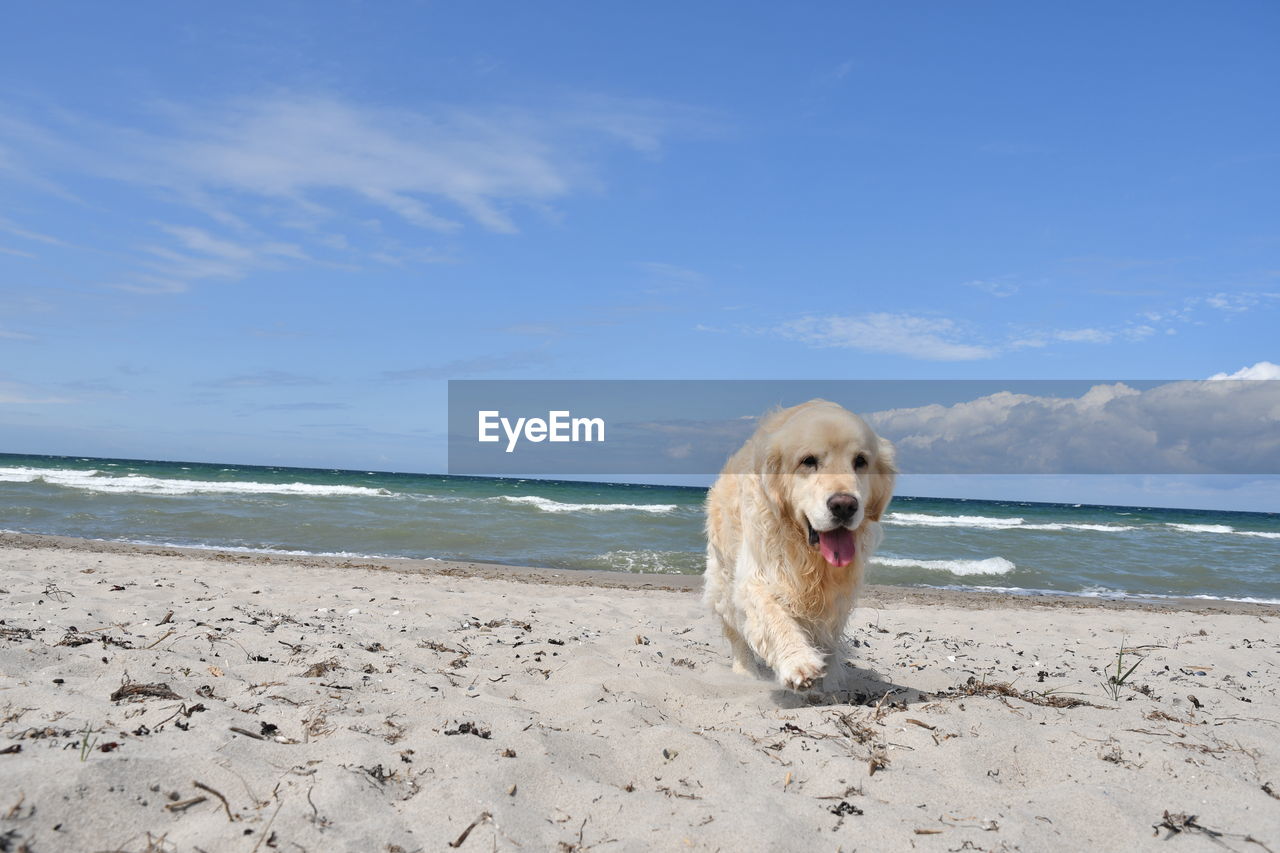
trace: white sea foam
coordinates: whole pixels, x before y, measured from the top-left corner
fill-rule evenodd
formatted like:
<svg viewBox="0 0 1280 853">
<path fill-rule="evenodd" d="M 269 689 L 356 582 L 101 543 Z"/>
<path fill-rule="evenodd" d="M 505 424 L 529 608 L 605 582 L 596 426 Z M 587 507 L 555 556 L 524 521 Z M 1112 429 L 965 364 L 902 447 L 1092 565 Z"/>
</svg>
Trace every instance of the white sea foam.
<svg viewBox="0 0 1280 853">
<path fill-rule="evenodd" d="M 951 516 L 943 516 L 917 513 L 892 512 L 885 517 L 886 523 L 913 526 L 960 527 L 972 527 L 992 529 L 1004 529 L 1017 527 L 1024 524 L 1025 520 L 1020 517 L 1003 518 L 965 515 Z"/>
<path fill-rule="evenodd" d="M 1005 575 L 1017 569 L 1014 563 L 1002 557 L 994 557 L 978 560 L 926 560 L 909 558 L 873 557 L 872 562 L 880 565 L 904 568 L 920 568 L 937 571 L 945 571 L 957 576 L 986 575 Z"/>
<path fill-rule="evenodd" d="M 1138 527 L 1131 525 L 1101 524 L 1085 523 L 1058 523 L 1050 522 L 1046 523 L 1027 524 L 1021 525 L 1017 529 L 1054 531 L 1063 530 L 1080 530 L 1102 532 L 1121 532 L 1134 530 Z"/>
<path fill-rule="evenodd" d="M 1207 594 L 1188 594 L 1184 595 L 1129 592 L 1125 590 L 1095 586 L 1077 591 L 1069 591 L 1052 589 L 1011 587 L 985 585 L 955 584 L 930 586 L 924 588 L 951 590 L 989 592 L 1001 594 L 1031 597 L 1048 596 L 1055 596 L 1117 600 L 1200 600 L 1280 605 L 1280 599 L 1239 596 L 1222 596 Z"/>
<path fill-rule="evenodd" d="M 560 502 L 537 496 L 511 496 L 503 495 L 493 499 L 496 500 L 532 506 L 542 511 L 556 513 L 585 512 L 633 511 L 661 514 L 673 512 L 679 507 L 673 504 L 585 504 Z"/>
<path fill-rule="evenodd" d="M 679 551 L 641 550 L 617 549 L 598 555 L 593 559 L 602 561 L 613 570 L 638 573 L 654 573 L 677 574 L 683 573 L 679 567 L 682 558 L 687 561 L 688 553 Z"/>
<path fill-rule="evenodd" d="M 1166 526 L 1185 532 L 1204 533 L 1231 534 L 1235 532 L 1234 528 L 1228 525 L 1212 524 L 1198 524 L 1166 523 Z"/>
<path fill-rule="evenodd" d="M 1210 524 L 1191 524 L 1167 523 L 1166 526 L 1183 532 L 1196 533 L 1226 534 L 1273 539 L 1280 539 L 1280 532 L 1252 531 L 1237 530 L 1230 525 Z"/>
<path fill-rule="evenodd" d="M 896 512 L 886 515 L 885 523 L 908 526 L 945 527 L 965 527 L 981 529 L 1002 530 L 1014 529 L 1046 531 L 1079 530 L 1102 532 L 1121 532 L 1137 529 L 1129 525 L 1061 522 L 1029 523 L 1022 517 L 1011 517 L 1007 518 L 965 515 L 951 516 L 943 516 L 918 513 L 900 513 Z"/>
<path fill-rule="evenodd" d="M 884 520 L 887 524 L 905 526 L 940 527 L 957 527 L 993 530 L 1067 531 L 1073 530 L 1112 533 L 1119 533 L 1147 528 L 1173 530 L 1188 533 L 1228 534 L 1280 540 L 1280 532 L 1235 530 L 1231 525 L 1171 523 L 1144 525 L 1071 522 L 1027 522 L 1023 517 L 1012 517 L 1006 518 L 968 515 L 946 516 L 920 513 L 906 513 L 894 512 L 887 515 Z"/>
<path fill-rule="evenodd" d="M 160 478 L 138 475 L 117 476 L 103 475 L 95 470 L 26 468 L 21 467 L 0 468 L 0 482 L 32 483 L 37 481 L 62 487 L 104 493 L 156 495 L 223 494 L 255 494 L 321 496 L 393 496 L 389 490 L 368 487 L 303 483 L 268 483 L 249 481 L 220 481 Z"/>
</svg>

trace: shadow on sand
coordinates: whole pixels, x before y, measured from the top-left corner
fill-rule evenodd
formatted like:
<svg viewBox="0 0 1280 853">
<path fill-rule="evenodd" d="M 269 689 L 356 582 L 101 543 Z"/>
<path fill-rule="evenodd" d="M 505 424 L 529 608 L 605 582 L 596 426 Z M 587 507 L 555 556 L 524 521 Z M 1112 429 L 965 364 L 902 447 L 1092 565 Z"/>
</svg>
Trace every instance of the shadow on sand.
<svg viewBox="0 0 1280 853">
<path fill-rule="evenodd" d="M 780 688 L 774 690 L 771 694 L 780 708 L 798 708 L 820 706 L 859 706 L 874 707 L 882 705 L 886 708 L 897 707 L 903 709 L 913 704 L 934 698 L 930 693 L 886 680 L 874 671 L 852 666 L 845 666 L 843 680 L 845 685 L 843 689 L 832 691 L 814 689 L 800 693 Z M 762 666 L 759 677 L 772 679 L 772 672 Z"/>
</svg>

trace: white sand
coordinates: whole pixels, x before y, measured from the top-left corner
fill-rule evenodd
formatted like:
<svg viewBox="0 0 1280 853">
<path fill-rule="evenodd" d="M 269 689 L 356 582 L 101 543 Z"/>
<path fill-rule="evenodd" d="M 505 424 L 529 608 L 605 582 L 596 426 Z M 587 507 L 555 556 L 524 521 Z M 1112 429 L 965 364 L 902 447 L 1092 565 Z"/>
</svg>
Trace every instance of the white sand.
<svg viewBox="0 0 1280 853">
<path fill-rule="evenodd" d="M 483 816 L 457 850 L 1231 850 L 1280 852 L 1280 621 L 1274 608 L 1225 608 L 1234 612 L 1001 602 L 978 596 L 909 596 L 880 590 L 852 621 L 867 704 L 814 704 L 730 671 L 727 649 L 690 591 L 630 590 L 420 573 L 343 566 L 340 562 L 188 554 L 6 536 L 0 545 L 0 850 L 443 851 Z M 955 689 L 970 678 L 1097 704 L 1059 709 L 1000 695 L 920 696 Z M 1100 684 L 1122 641 L 1142 648 L 1143 659 L 1114 703 Z M 110 698 L 125 683 L 165 685 L 181 698 Z M 1196 817 L 1172 840 L 1159 825 L 1167 812 Z"/>
</svg>

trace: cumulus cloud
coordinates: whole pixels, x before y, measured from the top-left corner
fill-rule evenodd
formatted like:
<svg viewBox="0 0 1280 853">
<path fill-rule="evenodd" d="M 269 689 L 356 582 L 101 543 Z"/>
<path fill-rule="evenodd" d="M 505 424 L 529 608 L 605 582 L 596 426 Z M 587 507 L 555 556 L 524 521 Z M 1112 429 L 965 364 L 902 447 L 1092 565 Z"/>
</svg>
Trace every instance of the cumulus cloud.
<svg viewBox="0 0 1280 853">
<path fill-rule="evenodd" d="M 1273 380 L 1280 379 L 1280 365 L 1267 361 L 1261 361 L 1253 365 L 1244 367 L 1230 374 L 1224 373 L 1213 374 L 1209 379 L 1217 381 L 1226 380 Z"/>
<path fill-rule="evenodd" d="M 1045 474 L 1121 474 L 1125 473 L 1250 474 L 1280 472 L 1280 386 L 1269 383 L 1192 381 L 1168 383 L 1141 391 L 1122 383 L 1095 386 L 1079 397 L 1058 397 L 1002 392 L 948 406 L 936 405 L 880 411 L 866 416 L 875 428 L 895 442 L 904 470 L 920 473 Z"/>
</svg>

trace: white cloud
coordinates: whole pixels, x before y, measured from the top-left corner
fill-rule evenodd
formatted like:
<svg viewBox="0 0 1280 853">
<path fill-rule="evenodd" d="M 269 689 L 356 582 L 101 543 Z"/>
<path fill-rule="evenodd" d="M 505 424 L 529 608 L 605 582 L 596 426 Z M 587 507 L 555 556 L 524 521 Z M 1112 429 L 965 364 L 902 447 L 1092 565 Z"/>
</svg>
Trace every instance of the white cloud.
<svg viewBox="0 0 1280 853">
<path fill-rule="evenodd" d="M 705 281 L 704 275 L 694 270 L 663 262 L 643 262 L 638 265 L 653 275 L 687 284 L 696 284 Z"/>
<path fill-rule="evenodd" d="M 148 127 L 118 127 L 64 114 L 38 122 L 0 115 L 0 123 L 22 147 L 14 155 L 29 174 L 91 174 L 153 191 L 167 201 L 180 203 L 247 239 L 234 240 L 186 225 L 160 225 L 173 245 L 145 246 L 147 272 L 124 286 L 143 291 L 175 291 L 198 279 L 237 277 L 269 258 L 305 262 L 309 254 L 292 241 L 275 238 L 281 228 L 301 229 L 313 236 L 317 249 L 363 255 L 407 256 L 406 248 L 370 225 L 370 210 L 433 233 L 457 232 L 471 225 L 500 234 L 518 232 L 522 211 L 543 219 L 554 214 L 551 205 L 575 193 L 599 190 L 595 167 L 605 149 L 623 147 L 652 156 L 674 127 L 698 128 L 701 120 L 689 111 L 655 102 L 592 98 L 536 109 L 496 107 L 467 110 L 441 103 L 414 110 L 384 108 L 330 96 L 277 94 L 202 108 L 172 106 Z M 0 221 L 0 229 L 31 239 L 54 240 Z"/>
<path fill-rule="evenodd" d="M 1016 473 L 1020 474 L 1107 473 L 1254 474 L 1280 472 L 1280 384 L 1192 381 L 1169 383 L 1141 391 L 1123 384 L 1097 385 L 1078 397 L 1055 397 L 1001 392 L 950 406 L 937 405 L 881 411 L 867 416 L 868 421 L 896 444 L 904 470 L 925 473 Z"/>
<path fill-rule="evenodd" d="M 1068 342 L 1101 343 L 1110 342 L 1114 336 L 1112 332 L 1089 328 L 1071 330 L 1063 330 L 1051 334 L 1058 340 Z"/>
<path fill-rule="evenodd" d="M 959 341 L 960 330 L 952 320 L 945 318 L 885 313 L 872 313 L 858 316 L 807 316 L 786 323 L 776 329 L 777 333 L 786 338 L 821 347 L 837 347 L 901 355 L 924 360 L 945 361 L 961 361 L 991 358 L 997 351 L 987 346 Z"/>
<path fill-rule="evenodd" d="M 1014 282 L 1002 279 L 993 280 L 975 280 L 964 282 L 964 286 L 976 289 L 999 298 L 1004 298 L 1012 296 L 1019 292 L 1020 286 Z"/>
<path fill-rule="evenodd" d="M 62 397 L 45 396 L 43 392 L 26 384 L 12 381 L 0 381 L 0 404 L 13 405 L 27 405 L 60 404 L 70 403 L 74 400 Z"/>
<path fill-rule="evenodd" d="M 1244 367 L 1230 374 L 1224 373 L 1218 373 L 1211 376 L 1209 380 L 1275 380 L 1280 379 L 1280 365 L 1267 361 L 1261 361 L 1253 365 Z"/>
</svg>

